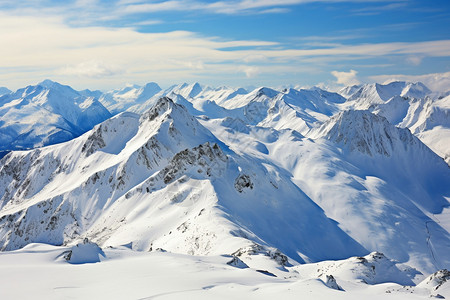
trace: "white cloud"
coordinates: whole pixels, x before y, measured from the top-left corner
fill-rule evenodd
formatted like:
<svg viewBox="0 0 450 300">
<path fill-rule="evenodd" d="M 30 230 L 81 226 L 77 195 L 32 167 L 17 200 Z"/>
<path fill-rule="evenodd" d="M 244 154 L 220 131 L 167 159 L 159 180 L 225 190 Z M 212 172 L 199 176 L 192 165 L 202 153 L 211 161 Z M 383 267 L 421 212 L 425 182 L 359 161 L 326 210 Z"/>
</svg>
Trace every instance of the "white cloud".
<svg viewBox="0 0 450 300">
<path fill-rule="evenodd" d="M 121 9 L 121 13 L 129 14 L 147 12 L 180 11 L 196 10 L 219 14 L 245 14 L 254 13 L 258 14 L 275 13 L 285 13 L 290 11 L 287 6 L 299 5 L 308 3 L 319 2 L 336 2 L 336 0 L 241 0 L 219 1 L 214 2 L 210 1 L 180 0 L 171 0 L 158 2 L 146 3 L 142 1 L 128 1 L 119 1 L 118 4 L 122 4 L 125 6 Z M 338 2 L 367 2 L 367 0 L 338 0 Z M 384 10 L 398 7 L 399 3 L 393 3 L 390 8 L 389 4 Z M 371 0 L 369 2 L 385 2 L 389 0 Z"/>
<path fill-rule="evenodd" d="M 419 75 L 403 75 L 399 74 L 395 75 L 380 75 L 368 77 L 373 81 L 387 83 L 394 81 L 399 81 L 420 82 L 424 83 L 427 87 L 436 92 L 445 92 L 450 91 L 450 72 L 443 73 L 435 73 Z"/>
<path fill-rule="evenodd" d="M 90 61 L 82 62 L 76 65 L 69 65 L 57 72 L 63 75 L 73 75 L 81 77 L 96 78 L 102 78 L 106 76 L 112 76 L 121 74 L 125 73 L 123 69 L 116 66 L 106 64 L 100 61 L 92 60 Z"/>
<path fill-rule="evenodd" d="M 240 68 L 242 72 L 244 72 L 247 78 L 253 78 L 260 74 L 261 73 L 259 68 L 254 66 L 244 66 Z"/>
<path fill-rule="evenodd" d="M 402 2 L 392 3 L 380 6 L 374 6 L 355 9 L 354 12 L 357 15 L 373 15 L 382 13 L 388 11 L 405 9 L 408 5 L 408 3 L 404 1 Z"/>
<path fill-rule="evenodd" d="M 188 81 L 200 77 L 218 81 L 224 78 L 230 78 L 236 82 L 236 70 L 250 78 L 260 78 L 274 73 L 279 81 L 281 75 L 294 80 L 294 76 L 312 68 L 325 73 L 330 61 L 340 61 L 393 56 L 398 56 L 403 63 L 408 57 L 450 56 L 450 40 L 404 43 L 388 43 L 349 45 L 336 44 L 327 48 L 319 47 L 306 49 L 290 48 L 285 45 L 271 41 L 251 40 L 225 40 L 218 37 L 209 37 L 186 31 L 177 31 L 161 33 L 141 33 L 130 28 L 74 27 L 66 26 L 62 17 L 15 16 L 5 13 L 0 13 L 0 39 L 2 43 L 0 51 L 0 81 L 13 87 L 9 82 L 18 87 L 46 78 L 68 81 L 73 80 L 91 86 L 98 84 L 116 85 L 122 82 L 144 82 L 151 80 L 161 82 Z M 341 83 L 356 82 L 356 73 L 346 72 L 338 72 L 336 77 Z M 248 64 L 252 66 L 241 66 Z"/>
<path fill-rule="evenodd" d="M 197 9 L 199 4 L 195 3 L 187 3 L 187 1 L 163 1 L 165 2 L 151 3 L 145 3 L 133 4 L 125 6 L 122 12 L 126 14 L 149 12 L 171 11 L 178 10 L 190 10 Z"/>
<path fill-rule="evenodd" d="M 356 85 L 360 83 L 356 76 L 358 72 L 354 70 L 350 70 L 349 72 L 346 72 L 332 71 L 331 74 L 336 77 L 337 81 L 336 80 L 337 84 L 341 84 L 347 86 Z"/>
<path fill-rule="evenodd" d="M 247 47 L 269 47 L 277 43 L 262 41 L 224 41 L 217 38 L 203 37 L 191 32 L 183 31 L 176 31 L 164 33 L 140 33 L 128 28 L 120 29 L 97 27 L 84 27 L 72 28 L 65 25 L 61 18 L 15 17 L 0 14 L 0 28 L 6 29 L 0 31 L 0 39 L 5 46 L 0 47 L 0 56 L 7 59 L 0 59 L 0 82 L 23 79 L 23 84 L 27 84 L 32 80 L 38 81 L 42 78 L 54 77 L 56 73 L 60 78 L 67 79 L 71 76 L 97 78 L 107 76 L 112 80 L 139 82 L 149 78 L 161 81 L 171 81 L 188 79 L 198 72 L 205 69 L 206 64 L 214 64 L 218 71 L 224 70 L 230 73 L 228 66 L 241 61 L 246 56 L 238 51 L 223 50 L 240 46 Z M 122 74 L 126 69 L 126 79 Z"/>
<path fill-rule="evenodd" d="M 156 25 L 164 23 L 163 21 L 159 20 L 148 20 L 144 21 L 138 22 L 131 24 L 134 26 L 143 26 L 152 25 Z"/>
</svg>

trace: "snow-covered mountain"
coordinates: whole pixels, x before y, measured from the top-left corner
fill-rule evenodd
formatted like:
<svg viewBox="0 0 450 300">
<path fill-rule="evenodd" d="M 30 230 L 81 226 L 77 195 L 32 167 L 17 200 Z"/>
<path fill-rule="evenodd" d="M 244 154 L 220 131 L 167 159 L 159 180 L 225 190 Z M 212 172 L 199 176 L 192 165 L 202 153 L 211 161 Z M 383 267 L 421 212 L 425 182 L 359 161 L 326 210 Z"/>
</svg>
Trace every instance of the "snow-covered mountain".
<svg viewBox="0 0 450 300">
<path fill-rule="evenodd" d="M 361 87 L 361 85 L 353 85 L 351 86 L 347 86 L 339 90 L 338 93 L 339 94 L 345 98 L 347 99 L 348 98 L 358 91 Z"/>
<path fill-rule="evenodd" d="M 11 250 L 19 248 L 31 242 L 43 241 L 53 244 L 69 243 L 83 236 L 103 246 L 116 246 L 131 243 L 136 251 L 162 248 L 175 252 L 190 254 L 216 254 L 231 253 L 255 244 L 271 249 L 277 247 L 298 261 L 316 261 L 328 258 L 344 258 L 355 254 L 363 254 L 367 251 L 326 217 L 322 210 L 313 202 L 275 166 L 251 158 L 237 155 L 216 138 L 181 106 L 175 104 L 168 98 L 161 98 L 155 106 L 140 117 L 130 113 L 123 113 L 101 124 L 82 136 L 67 143 L 27 152 L 15 152 L 4 158 L 1 172 L 2 185 L 7 187 L 0 201 L 4 217 L 1 222 L 2 250 Z M 320 248 L 326 242 L 333 243 L 332 247 Z M 36 176 L 42 177 L 39 181 L 31 180 Z M 15 170 L 9 166 L 19 166 Z"/>
<path fill-rule="evenodd" d="M 333 93 L 316 88 L 305 90 L 286 89 L 281 92 L 264 86 L 247 93 L 244 89 L 221 88 L 215 89 L 202 87 L 198 84 L 190 85 L 184 84 L 180 86 L 175 86 L 154 96 L 143 104 L 134 106 L 130 110 L 134 112 L 141 113 L 152 106 L 162 95 L 166 95 L 176 102 L 185 106 L 191 114 L 199 117 L 203 116 L 214 119 L 221 119 L 226 118 L 247 124 L 278 129 L 294 129 L 304 134 L 310 130 L 316 122 L 323 122 L 330 116 L 338 111 L 341 103 L 345 102 L 345 98 L 336 93 Z M 196 90 L 195 97 L 192 97 L 192 90 Z"/>
<path fill-rule="evenodd" d="M 362 86 L 349 96 L 348 98 L 348 104 L 352 104 L 352 108 L 357 109 L 368 109 L 371 105 L 382 104 L 395 96 L 398 96 L 408 98 L 423 98 L 432 93 L 423 83 L 412 83 L 400 81 L 396 81 L 385 85 L 376 83 L 372 84 L 366 84 Z M 344 94 L 345 90 L 343 90 Z"/>
<path fill-rule="evenodd" d="M 95 125 L 107 119 L 112 115 L 95 97 L 87 97 L 69 87 L 49 80 L 45 80 L 37 85 L 26 87 L 0 97 L 0 151 L 5 151 L 34 148 L 66 141 L 78 136 L 90 129 Z"/>
<path fill-rule="evenodd" d="M 103 94 L 99 99 L 116 114 L 92 128 L 80 136 L 64 143 L 27 151 L 12 151 L 0 161 L 0 248 L 4 251 L 19 249 L 33 243 L 64 245 L 65 252 L 59 256 L 73 263 L 84 261 L 84 251 L 93 263 L 124 249 L 174 255 L 207 255 L 231 268 L 248 269 L 268 276 L 283 277 L 290 280 L 319 280 L 325 287 L 339 291 L 353 289 L 359 284 L 378 284 L 389 282 L 402 286 L 386 286 L 382 293 L 404 293 L 411 291 L 428 296 L 432 295 L 448 277 L 443 269 L 450 268 L 450 169 L 443 159 L 449 147 L 449 97 L 436 98 L 420 83 L 395 82 L 387 85 L 374 84 L 348 88 L 338 94 L 315 88 L 278 90 L 262 87 L 249 91 L 239 88 L 211 88 L 197 83 L 177 85 L 162 91 L 155 83 L 140 87 L 133 86 Z M 72 103 L 81 110 L 96 105 L 106 110 L 97 100 L 99 91 L 79 91 L 46 81 L 35 87 L 28 87 L 0 98 L 3 108 L 13 107 L 16 111 L 33 103 L 45 107 L 65 120 L 80 120 L 65 103 Z M 92 115 L 85 113 L 83 124 L 97 116 L 92 109 Z"/>
<path fill-rule="evenodd" d="M 123 88 L 115 90 L 109 91 L 99 96 L 99 100 L 111 113 L 116 114 L 126 110 L 132 106 L 137 104 L 141 104 L 162 90 L 159 85 L 153 82 L 150 82 L 143 86 L 133 85 L 129 85 Z"/>
<path fill-rule="evenodd" d="M 448 96 L 442 96 L 438 97 L 422 83 L 392 82 L 386 85 L 378 84 L 369 84 L 363 85 L 355 90 L 352 86 L 340 91 L 343 96 L 347 93 L 348 100 L 343 106 L 344 109 L 367 109 L 376 114 L 386 117 L 390 123 L 403 128 L 408 128 L 428 146 L 450 164 L 450 147 L 448 147 L 448 142 L 450 130 L 450 116 Z"/>
<path fill-rule="evenodd" d="M 407 116 L 402 121 L 399 126 L 408 128 L 434 151 L 446 160 L 446 161 L 450 166 L 450 147 L 448 146 L 450 142 L 450 96 L 446 96 L 446 97 L 433 100 L 427 97 L 423 99 L 414 99 L 408 109 Z"/>
</svg>

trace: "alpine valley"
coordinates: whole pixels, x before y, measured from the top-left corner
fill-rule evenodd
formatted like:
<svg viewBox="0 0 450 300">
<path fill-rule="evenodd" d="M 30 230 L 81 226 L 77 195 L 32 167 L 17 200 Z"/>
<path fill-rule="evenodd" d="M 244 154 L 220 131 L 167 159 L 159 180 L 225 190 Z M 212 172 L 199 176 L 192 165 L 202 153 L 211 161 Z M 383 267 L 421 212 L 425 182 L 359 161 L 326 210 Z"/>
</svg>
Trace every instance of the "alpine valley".
<svg viewBox="0 0 450 300">
<path fill-rule="evenodd" d="M 155 83 L 103 92 L 86 90 L 79 91 L 46 79 L 41 83 L 12 92 L 4 87 L 0 89 L 0 189 L 0 299 L 66 298 L 93 299 L 274 299 L 403 299 L 450 298 L 450 93 L 434 93 L 422 83 L 398 82 L 350 86 L 335 93 L 318 88 L 213 88 L 196 83 L 177 85 L 163 90 Z"/>
</svg>

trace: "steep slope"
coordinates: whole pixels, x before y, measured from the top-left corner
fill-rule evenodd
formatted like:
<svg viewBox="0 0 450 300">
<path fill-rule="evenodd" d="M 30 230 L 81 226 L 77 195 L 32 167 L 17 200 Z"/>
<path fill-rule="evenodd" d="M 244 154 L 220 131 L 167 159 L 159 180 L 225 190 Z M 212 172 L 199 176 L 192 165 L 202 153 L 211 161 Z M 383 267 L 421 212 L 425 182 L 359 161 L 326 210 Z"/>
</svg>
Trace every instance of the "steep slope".
<svg viewBox="0 0 450 300">
<path fill-rule="evenodd" d="M 0 151 L 6 151 L 39 147 L 69 140 L 83 133 L 112 115 L 100 104 L 96 98 L 84 96 L 71 88 L 49 80 L 46 80 L 35 86 L 30 86 L 0 97 L 0 136 L 1 142 Z"/>
<path fill-rule="evenodd" d="M 325 174 L 325 184 L 331 184 L 331 180 L 337 181 L 333 185 L 343 180 L 350 189 L 340 187 L 341 193 L 335 190 L 333 194 L 348 210 L 341 211 L 335 207 L 336 203 L 327 192 L 320 189 L 310 191 L 317 196 L 312 196 L 327 213 L 331 211 L 330 216 L 354 232 L 366 232 L 370 240 L 363 241 L 359 238 L 355 238 L 370 250 L 377 249 L 400 261 L 408 260 L 417 260 L 411 265 L 415 265 L 419 260 L 421 264 L 428 264 L 428 270 L 449 266 L 450 261 L 445 249 L 450 246 L 449 233 L 435 221 L 433 215 L 442 213 L 443 208 L 449 206 L 450 184 L 450 171 L 442 159 L 436 155 L 406 129 L 398 128 L 392 125 L 384 118 L 365 111 L 347 111 L 338 114 L 324 124 L 310 137 L 315 138 L 322 137 L 316 142 L 321 142 L 325 139 L 337 144 L 343 152 L 329 161 L 325 160 L 319 163 L 329 170 Z M 356 218 L 364 216 L 361 223 L 346 224 L 349 213 Z"/>
<path fill-rule="evenodd" d="M 366 250 L 346 234 L 292 182 L 282 169 L 250 156 L 239 156 L 221 143 L 180 105 L 174 103 L 168 98 L 163 98 L 139 118 L 136 114 L 123 113 L 97 126 L 93 130 L 70 142 L 32 151 L 11 153 L 1 161 L 0 177 L 2 189 L 0 226 L 1 246 L 3 250 L 17 249 L 31 242 L 44 242 L 54 244 L 70 243 L 86 237 L 104 246 L 129 244 L 134 250 L 147 250 L 162 248 L 175 252 L 193 254 L 230 254 L 236 251 L 253 253 L 254 249 L 266 253 L 278 253 L 273 246 L 299 261 L 316 261 L 328 258 L 344 258 L 354 254 L 365 254 Z"/>
</svg>

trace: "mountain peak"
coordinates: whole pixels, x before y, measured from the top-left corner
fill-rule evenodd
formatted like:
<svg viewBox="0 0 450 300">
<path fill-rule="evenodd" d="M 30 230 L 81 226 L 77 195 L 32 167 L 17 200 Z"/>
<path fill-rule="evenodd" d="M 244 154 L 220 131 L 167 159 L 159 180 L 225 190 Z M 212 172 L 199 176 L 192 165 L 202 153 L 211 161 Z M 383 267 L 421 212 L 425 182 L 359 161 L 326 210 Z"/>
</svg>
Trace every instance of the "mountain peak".
<svg viewBox="0 0 450 300">
<path fill-rule="evenodd" d="M 171 109 L 176 105 L 171 98 L 165 96 L 160 98 L 159 98 L 153 107 L 152 107 L 146 112 L 142 115 L 142 119 L 145 120 L 149 120 L 151 121 L 158 117 L 158 116 Z"/>
<path fill-rule="evenodd" d="M 64 96 L 66 96 L 72 98 L 76 98 L 80 96 L 81 96 L 81 94 L 68 85 L 64 85 L 46 78 L 45 80 L 37 84 L 37 86 L 39 86 L 45 89 L 50 90 L 53 94 L 53 92 L 57 92 Z"/>
<path fill-rule="evenodd" d="M 150 82 L 146 84 L 143 87 L 143 89 L 156 89 L 161 90 L 160 86 L 156 83 L 154 82 Z"/>
<path fill-rule="evenodd" d="M 39 85 L 46 88 L 51 88 L 55 86 L 60 86 L 62 85 L 57 82 L 53 81 L 49 79 L 46 79 L 36 85 Z"/>
<path fill-rule="evenodd" d="M 361 85 L 354 85 L 350 86 L 347 86 L 339 90 L 338 93 L 339 94 L 345 98 L 349 98 L 350 97 L 361 88 Z"/>
<path fill-rule="evenodd" d="M 401 93 L 401 96 L 405 97 L 416 98 L 423 98 L 432 93 L 432 92 L 427 86 L 420 82 L 416 82 L 418 83 L 408 83 L 403 89 Z"/>
<path fill-rule="evenodd" d="M 261 88 L 257 88 L 254 92 L 256 93 L 256 97 L 260 97 L 264 95 L 271 98 L 275 97 L 278 93 L 276 90 L 266 87 L 259 87 Z"/>
<path fill-rule="evenodd" d="M 320 127 L 316 136 L 325 138 L 348 147 L 350 151 L 357 151 L 371 156 L 378 155 L 391 156 L 395 150 L 408 147 L 408 145 L 417 144 L 418 140 L 410 133 L 408 129 L 398 128 L 388 122 L 386 118 L 382 116 L 372 114 L 371 112 L 364 110 L 348 110 L 339 113 L 331 118 Z"/>
<path fill-rule="evenodd" d="M 188 97 L 194 98 L 195 97 L 202 92 L 203 88 L 201 86 L 198 82 L 195 82 L 187 87 L 188 89 Z"/>
<path fill-rule="evenodd" d="M 0 87 L 0 96 L 11 93 L 12 91 L 5 87 Z"/>
</svg>

